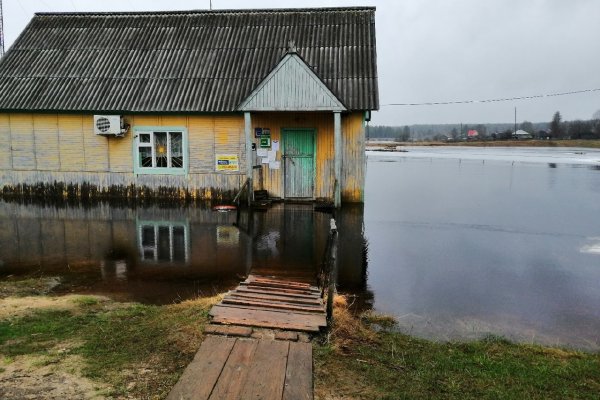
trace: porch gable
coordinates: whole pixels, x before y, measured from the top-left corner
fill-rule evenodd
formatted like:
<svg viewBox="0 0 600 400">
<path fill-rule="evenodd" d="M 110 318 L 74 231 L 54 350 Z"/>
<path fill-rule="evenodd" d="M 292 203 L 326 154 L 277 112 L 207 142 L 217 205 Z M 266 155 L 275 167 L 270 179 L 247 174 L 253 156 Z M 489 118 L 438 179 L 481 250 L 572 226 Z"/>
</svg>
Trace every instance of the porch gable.
<svg viewBox="0 0 600 400">
<path fill-rule="evenodd" d="M 243 102 L 237 107 L 241 111 L 330 111 L 339 112 L 348 110 L 343 103 L 339 100 L 297 53 L 291 52 L 286 54 L 273 70 L 269 74 Z"/>
</svg>

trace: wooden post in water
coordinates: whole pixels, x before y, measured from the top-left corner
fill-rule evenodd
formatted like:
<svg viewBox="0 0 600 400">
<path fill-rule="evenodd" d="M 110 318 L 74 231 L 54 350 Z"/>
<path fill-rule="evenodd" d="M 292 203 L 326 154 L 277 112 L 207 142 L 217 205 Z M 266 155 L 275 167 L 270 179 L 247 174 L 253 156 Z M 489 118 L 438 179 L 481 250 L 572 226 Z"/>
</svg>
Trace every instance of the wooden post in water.
<svg viewBox="0 0 600 400">
<path fill-rule="evenodd" d="M 330 249 L 328 271 L 329 275 L 328 280 L 328 287 L 327 304 L 326 308 L 328 325 L 333 321 L 333 299 L 336 291 L 337 271 L 337 263 L 338 233 L 335 219 L 331 217 L 330 224 Z"/>
</svg>

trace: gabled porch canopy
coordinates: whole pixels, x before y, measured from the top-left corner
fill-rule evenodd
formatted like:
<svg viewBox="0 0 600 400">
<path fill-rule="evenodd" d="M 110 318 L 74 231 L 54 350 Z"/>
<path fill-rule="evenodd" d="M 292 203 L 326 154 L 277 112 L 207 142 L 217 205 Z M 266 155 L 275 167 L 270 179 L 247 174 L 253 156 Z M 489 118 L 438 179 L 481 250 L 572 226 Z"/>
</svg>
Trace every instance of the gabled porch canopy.
<svg viewBox="0 0 600 400">
<path fill-rule="evenodd" d="M 330 111 L 339 112 L 348 110 L 343 103 L 338 99 L 299 55 L 293 51 L 288 52 L 271 72 L 241 104 L 238 108 L 241 111 Z"/>
<path fill-rule="evenodd" d="M 347 110 L 346 106 L 338 99 L 311 68 L 292 48 L 268 75 L 238 107 L 239 111 L 244 111 L 246 147 L 247 155 L 252 153 L 252 132 L 251 111 L 257 112 L 274 111 L 289 112 L 332 111 L 334 118 L 334 147 L 335 151 L 334 168 L 334 174 L 336 182 L 334 192 L 334 205 L 338 208 L 341 204 L 341 176 L 342 154 L 341 121 L 341 112 Z M 252 186 L 253 171 L 251 163 L 247 163 L 247 177 L 250 181 Z"/>
</svg>

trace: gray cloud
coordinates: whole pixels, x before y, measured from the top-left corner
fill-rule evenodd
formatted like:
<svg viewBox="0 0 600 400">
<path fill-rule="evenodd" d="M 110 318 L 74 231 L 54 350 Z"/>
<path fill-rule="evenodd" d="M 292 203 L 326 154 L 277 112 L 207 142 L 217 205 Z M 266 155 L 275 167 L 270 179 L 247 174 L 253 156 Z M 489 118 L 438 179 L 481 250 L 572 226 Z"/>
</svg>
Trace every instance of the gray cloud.
<svg viewBox="0 0 600 400">
<path fill-rule="evenodd" d="M 251 3 L 252 8 L 377 5 L 377 22 L 378 60 L 381 104 L 500 98 L 562 92 L 600 87 L 600 53 L 597 42 L 600 37 L 600 1 L 594 0 L 455 0 L 353 1 L 301 0 L 284 4 L 280 1 L 256 0 Z M 385 106 L 373 116 L 373 124 L 401 125 L 417 123 L 512 122 L 515 105 L 518 110 L 518 120 L 547 121 L 559 109 L 565 119 L 590 118 L 593 112 L 600 109 L 600 92 L 578 95 L 540 99 L 531 101 L 513 101 L 498 103 L 442 106 L 392 107 Z M 101 2 L 61 0 L 4 0 L 6 45 L 10 45 L 36 11 L 101 11 L 186 9 L 208 8 L 209 1 L 171 0 L 167 2 L 155 0 L 105 0 Z M 213 0 L 214 8 L 248 8 L 249 2 L 238 0 Z"/>
</svg>

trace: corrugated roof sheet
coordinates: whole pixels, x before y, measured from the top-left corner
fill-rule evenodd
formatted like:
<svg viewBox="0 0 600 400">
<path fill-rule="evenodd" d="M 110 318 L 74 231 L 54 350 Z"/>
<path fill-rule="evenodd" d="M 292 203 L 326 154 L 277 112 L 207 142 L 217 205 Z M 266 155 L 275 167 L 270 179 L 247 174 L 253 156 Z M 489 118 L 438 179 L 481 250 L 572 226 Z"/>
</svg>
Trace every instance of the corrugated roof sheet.
<svg viewBox="0 0 600 400">
<path fill-rule="evenodd" d="M 378 110 L 378 96 L 374 17 L 375 9 L 370 7 L 348 8 L 241 10 L 140 13 L 80 13 L 36 14 L 10 49 L 0 61 L 0 110 L 124 112 L 234 112 L 237 107 L 283 58 L 292 42 L 298 53 L 349 110 Z"/>
</svg>

